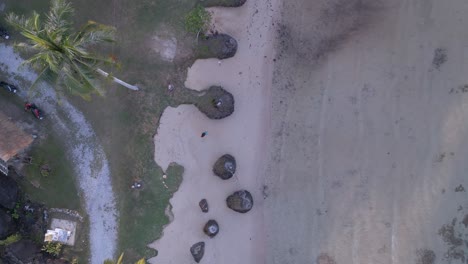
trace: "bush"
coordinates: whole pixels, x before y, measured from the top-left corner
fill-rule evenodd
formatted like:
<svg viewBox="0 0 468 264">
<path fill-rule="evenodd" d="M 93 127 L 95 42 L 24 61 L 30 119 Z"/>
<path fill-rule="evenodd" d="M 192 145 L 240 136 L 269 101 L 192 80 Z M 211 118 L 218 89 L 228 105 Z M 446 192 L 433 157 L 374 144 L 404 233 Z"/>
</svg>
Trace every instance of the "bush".
<svg viewBox="0 0 468 264">
<path fill-rule="evenodd" d="M 196 6 L 196 7 L 189 12 L 185 18 L 185 28 L 188 32 L 193 33 L 197 33 L 207 31 L 208 29 L 209 24 L 211 20 L 211 14 L 203 7 L 199 5 Z"/>
<path fill-rule="evenodd" d="M 55 257 L 57 257 L 60 255 L 62 248 L 62 244 L 54 242 L 47 242 L 43 245 L 42 250 L 43 251 Z"/>
<path fill-rule="evenodd" d="M 20 234 L 15 234 L 8 236 L 6 239 L 2 240 L 0 240 L 0 246 L 7 246 L 14 243 L 19 241 L 22 238 Z"/>
</svg>

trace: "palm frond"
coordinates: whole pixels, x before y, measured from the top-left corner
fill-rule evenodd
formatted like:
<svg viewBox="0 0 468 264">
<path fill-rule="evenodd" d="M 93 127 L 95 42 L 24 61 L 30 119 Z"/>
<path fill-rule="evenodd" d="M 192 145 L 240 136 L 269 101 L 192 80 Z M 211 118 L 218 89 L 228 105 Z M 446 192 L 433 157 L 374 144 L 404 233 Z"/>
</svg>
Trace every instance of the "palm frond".
<svg viewBox="0 0 468 264">
<path fill-rule="evenodd" d="M 45 27 L 48 32 L 53 32 L 54 36 L 58 40 L 71 29 L 72 24 L 71 23 L 71 18 L 74 12 L 74 11 L 70 3 L 63 0 L 51 0 L 51 7 L 49 12 L 46 17 L 47 17 Z"/>
<path fill-rule="evenodd" d="M 117 262 L 117 264 L 122 264 L 123 262 L 124 253 L 122 253 L 119 258 Z"/>
<path fill-rule="evenodd" d="M 58 75 L 54 72 L 50 70 L 50 69 L 46 67 L 41 71 L 35 81 L 32 83 L 28 92 L 28 97 L 31 97 L 32 93 L 34 93 L 38 84 L 42 82 L 53 83 L 57 83 L 58 77 Z"/>
<path fill-rule="evenodd" d="M 89 95 L 95 92 L 103 96 L 104 92 L 96 83 L 94 70 L 87 67 L 74 62 L 70 62 L 71 70 L 69 76 L 73 76 L 74 79 L 79 81 L 81 85 L 80 87 L 73 87 L 74 92 L 77 92 L 78 94 L 82 93 L 86 95 Z"/>
<path fill-rule="evenodd" d="M 75 45 L 85 47 L 98 43 L 103 42 L 114 42 L 115 33 L 116 29 L 113 27 L 105 25 L 93 21 L 89 21 L 78 31 L 74 40 Z"/>
<path fill-rule="evenodd" d="M 13 13 L 9 13 L 6 17 L 6 21 L 17 30 L 21 33 L 26 32 L 30 34 L 36 34 L 42 31 L 42 30 L 39 13 L 33 12 L 33 14 L 31 17 L 27 18 L 23 16 L 19 16 Z"/>
</svg>

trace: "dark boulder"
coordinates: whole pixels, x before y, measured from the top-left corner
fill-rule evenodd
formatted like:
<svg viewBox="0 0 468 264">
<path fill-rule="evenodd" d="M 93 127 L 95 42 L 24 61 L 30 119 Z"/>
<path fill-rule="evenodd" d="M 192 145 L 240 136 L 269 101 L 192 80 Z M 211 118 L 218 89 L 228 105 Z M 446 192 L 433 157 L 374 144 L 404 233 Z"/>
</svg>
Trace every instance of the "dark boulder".
<svg viewBox="0 0 468 264">
<path fill-rule="evenodd" d="M 207 213 L 209 211 L 209 207 L 208 203 L 206 199 L 202 199 L 199 203 L 200 209 L 201 207 L 202 212 Z"/>
<path fill-rule="evenodd" d="M 195 262 L 199 263 L 201 259 L 202 259 L 204 254 L 205 244 L 204 242 L 199 242 L 195 244 L 190 248 L 190 251 L 195 261 Z"/>
<path fill-rule="evenodd" d="M 0 174 L 0 206 L 2 206 L 8 209 L 12 209 L 14 208 L 18 198 L 19 198 L 19 189 L 17 183 L 11 178 L 7 176 L 2 176 L 4 175 Z"/>
<path fill-rule="evenodd" d="M 198 41 L 198 52 L 197 56 L 200 58 L 212 58 L 214 57 L 220 59 L 225 59 L 233 57 L 236 54 L 238 45 L 236 40 L 232 37 L 226 34 L 214 34 L 210 35 L 204 36 Z"/>
<path fill-rule="evenodd" d="M 209 220 L 205 225 L 203 231 L 204 229 L 204 233 L 210 237 L 211 238 L 212 238 L 218 234 L 219 230 L 219 226 L 217 222 L 218 221 L 213 220 Z"/>
<path fill-rule="evenodd" d="M 15 225 L 12 219 L 7 213 L 2 210 L 0 210 L 0 240 L 3 240 L 14 232 Z"/>
<path fill-rule="evenodd" d="M 214 174 L 224 180 L 230 179 L 234 174 L 236 170 L 236 161 L 234 157 L 228 154 L 226 154 L 222 156 L 214 163 L 213 170 Z"/>
<path fill-rule="evenodd" d="M 234 105 L 235 103 L 233 95 L 225 90 L 219 86 L 211 86 L 206 90 L 202 91 L 200 98 L 195 104 L 196 107 L 210 119 L 221 119 L 230 116 L 234 111 Z"/>
<path fill-rule="evenodd" d="M 251 210 L 253 206 L 253 198 L 250 192 L 245 190 L 241 190 L 235 192 L 231 195 L 227 197 L 226 201 L 229 208 L 237 212 L 241 213 L 245 213 Z"/>
</svg>

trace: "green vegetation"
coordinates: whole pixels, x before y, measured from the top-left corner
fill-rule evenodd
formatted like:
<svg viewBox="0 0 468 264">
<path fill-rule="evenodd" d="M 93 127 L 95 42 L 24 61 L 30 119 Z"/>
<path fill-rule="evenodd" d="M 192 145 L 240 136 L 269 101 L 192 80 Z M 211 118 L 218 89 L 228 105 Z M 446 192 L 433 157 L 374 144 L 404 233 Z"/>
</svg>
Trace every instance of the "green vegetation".
<svg viewBox="0 0 468 264">
<path fill-rule="evenodd" d="M 20 234 L 15 234 L 8 236 L 6 239 L 2 240 L 0 240 L 0 246 L 7 246 L 16 242 L 22 239 L 22 238 Z"/>
<path fill-rule="evenodd" d="M 20 203 L 18 201 L 15 205 L 15 206 L 10 212 L 12 218 L 16 220 L 20 219 L 19 218 Z"/>
<path fill-rule="evenodd" d="M 45 204 L 50 207 L 66 208 L 76 210 L 80 210 L 80 201 L 73 176 L 74 175 L 71 164 L 66 157 L 65 149 L 63 144 L 57 140 L 58 135 L 50 131 L 46 139 L 41 140 L 35 145 L 30 153 L 32 158 L 31 164 L 26 165 L 25 170 L 25 179 L 19 182 L 30 199 Z M 45 167 L 48 167 L 48 176 L 43 176 Z"/>
<path fill-rule="evenodd" d="M 94 77 L 98 74 L 108 77 L 110 75 L 99 69 L 99 65 L 113 65 L 117 63 L 111 58 L 105 58 L 87 51 L 91 46 L 104 42 L 112 42 L 115 29 L 111 27 L 91 21 L 89 21 L 76 32 L 74 32 L 71 20 L 74 10 L 65 0 L 52 0 L 50 10 L 47 15 L 45 21 L 42 21 L 40 15 L 35 12 L 28 18 L 11 13 L 6 17 L 7 22 L 22 34 L 28 40 L 15 45 L 20 50 L 34 55 L 24 62 L 39 72 L 38 79 L 32 84 L 33 88 L 39 81 L 46 81 L 52 84 L 59 93 L 63 94 L 62 87 L 66 87 L 68 91 L 75 95 L 79 95 L 88 100 L 91 94 L 96 92 L 104 94 Z M 134 90 L 138 88 L 127 84 L 118 82 L 126 87 Z"/>
<path fill-rule="evenodd" d="M 200 5 L 198 5 L 187 14 L 185 18 L 185 28 L 188 32 L 197 34 L 198 33 L 203 32 L 208 30 L 209 24 L 211 20 L 211 15 L 205 8 Z"/>
<path fill-rule="evenodd" d="M 55 257 L 58 257 L 61 253 L 62 249 L 62 245 L 61 243 L 51 242 L 47 242 L 43 245 L 42 250 L 43 251 Z"/>
<path fill-rule="evenodd" d="M 206 98 L 200 98 L 198 92 L 184 88 L 187 66 L 191 65 L 196 58 L 190 55 L 170 64 L 160 59 L 158 55 L 152 52 L 151 39 L 161 31 L 177 38 L 179 51 L 189 53 L 194 49 L 193 34 L 186 34 L 185 18 L 195 5 L 196 0 L 181 0 L 177 1 L 157 0 L 153 1 L 139 0 L 114 0 L 111 5 L 108 1 L 81 0 L 72 2 L 76 13 L 73 21 L 78 24 L 86 23 L 88 19 L 97 20 L 102 23 L 116 27 L 115 38 L 119 45 L 111 44 L 108 54 L 118 58 L 122 65 L 118 74 L 123 78 L 132 82 L 137 82 L 142 89 L 142 93 L 130 93 L 109 82 L 101 83 L 107 93 L 107 97 L 93 96 L 92 101 L 85 101 L 76 96 L 68 99 L 83 112 L 95 131 L 103 146 L 109 162 L 120 213 L 119 250 L 125 251 L 125 262 L 133 263 L 143 257 L 148 258 L 156 253 L 146 245 L 158 238 L 168 221 L 165 211 L 169 200 L 182 182 L 183 167 L 176 165 L 171 166 L 168 171 L 163 172 L 154 161 L 154 147 L 152 138 L 155 132 L 161 115 L 166 107 L 196 102 L 204 103 Z M 32 200 L 42 202 L 51 207 L 79 208 L 79 199 L 74 183 L 71 161 L 66 159 L 64 142 L 60 141 L 60 135 L 55 134 L 45 119 L 49 136 L 36 143 L 32 148 L 33 164 L 27 166 L 23 184 Z M 33 10 L 47 12 L 47 1 L 13 0 L 6 0 L 7 11 L 27 14 Z M 49 176 L 42 177 L 40 167 L 45 164 L 50 166 Z M 137 180 L 143 183 L 142 189 L 130 189 L 131 184 Z M 166 89 L 170 82 L 177 88 L 170 92 Z M 163 185 L 162 176 L 165 172 L 168 176 L 165 182 L 168 188 Z M 21 36 L 12 31 L 14 39 L 21 40 Z M 87 259 L 80 257 L 80 263 Z"/>
</svg>

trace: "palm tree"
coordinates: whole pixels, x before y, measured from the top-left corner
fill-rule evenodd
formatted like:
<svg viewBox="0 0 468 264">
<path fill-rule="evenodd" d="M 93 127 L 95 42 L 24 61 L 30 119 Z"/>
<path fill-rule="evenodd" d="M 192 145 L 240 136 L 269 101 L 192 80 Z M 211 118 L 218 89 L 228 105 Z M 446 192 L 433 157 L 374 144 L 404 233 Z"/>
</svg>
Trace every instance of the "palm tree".
<svg viewBox="0 0 468 264">
<path fill-rule="evenodd" d="M 40 80 L 51 82 L 60 93 L 64 86 L 72 93 L 87 98 L 95 91 L 102 95 L 102 91 L 96 82 L 95 75 L 101 75 L 112 80 L 117 83 L 133 90 L 138 90 L 137 86 L 131 85 L 116 78 L 99 68 L 100 65 L 117 65 L 114 59 L 101 57 L 87 50 L 100 42 L 112 42 L 114 38 L 115 28 L 94 22 L 90 20 L 75 33 L 71 19 L 75 9 L 65 0 L 52 0 L 50 9 L 43 22 L 38 13 L 34 12 L 31 17 L 19 16 L 11 13 L 6 17 L 7 22 L 20 32 L 27 40 L 16 45 L 17 49 L 34 54 L 23 63 L 29 65 L 39 72 L 38 79 L 32 84 L 33 88 Z"/>
<path fill-rule="evenodd" d="M 117 262 L 112 261 L 114 260 L 105 260 L 103 264 L 123 264 L 123 256 L 124 254 L 122 253 L 117 261 Z M 145 259 L 141 259 L 134 264 L 146 264 L 146 263 Z"/>
</svg>

